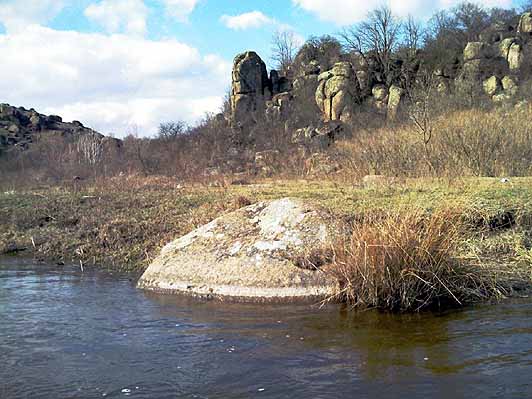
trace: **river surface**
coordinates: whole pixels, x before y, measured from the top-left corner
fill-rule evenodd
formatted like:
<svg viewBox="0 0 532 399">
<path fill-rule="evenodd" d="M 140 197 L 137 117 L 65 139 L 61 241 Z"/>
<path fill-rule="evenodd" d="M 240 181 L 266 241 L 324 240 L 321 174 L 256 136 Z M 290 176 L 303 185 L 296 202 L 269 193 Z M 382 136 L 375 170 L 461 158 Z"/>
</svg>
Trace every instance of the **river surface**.
<svg viewBox="0 0 532 399">
<path fill-rule="evenodd" d="M 94 270 L 38 265 L 18 259 L 0 259 L 0 398 L 199 398 L 532 398 L 532 299 L 525 299 L 437 315 L 431 314 L 409 316 L 387 315 L 371 312 L 354 314 L 337 305 L 322 309 L 306 305 L 272 306 L 205 302 L 138 291 L 129 278 Z"/>
</svg>

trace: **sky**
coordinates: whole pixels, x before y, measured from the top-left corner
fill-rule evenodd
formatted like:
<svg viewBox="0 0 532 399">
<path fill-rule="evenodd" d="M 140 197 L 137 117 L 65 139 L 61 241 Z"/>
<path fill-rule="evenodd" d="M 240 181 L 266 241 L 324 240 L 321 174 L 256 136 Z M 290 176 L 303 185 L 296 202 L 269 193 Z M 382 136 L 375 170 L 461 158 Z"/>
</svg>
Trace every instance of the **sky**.
<svg viewBox="0 0 532 399">
<path fill-rule="evenodd" d="M 271 36 L 278 30 L 291 30 L 301 42 L 312 35 L 337 34 L 343 27 L 363 20 L 369 10 L 386 3 L 399 16 L 413 15 L 424 20 L 437 10 L 453 7 L 459 0 L 148 0 L 0 0 L 0 102 L 35 109 L 40 113 L 61 115 L 65 121 L 78 120 L 102 133 L 122 137 L 126 135 L 154 136 L 161 122 L 181 120 L 193 125 L 210 113 L 218 112 L 230 87 L 232 61 L 235 55 L 246 50 L 256 50 L 270 67 Z M 520 7 L 520 0 L 475 0 L 479 4 L 486 7 Z"/>
</svg>

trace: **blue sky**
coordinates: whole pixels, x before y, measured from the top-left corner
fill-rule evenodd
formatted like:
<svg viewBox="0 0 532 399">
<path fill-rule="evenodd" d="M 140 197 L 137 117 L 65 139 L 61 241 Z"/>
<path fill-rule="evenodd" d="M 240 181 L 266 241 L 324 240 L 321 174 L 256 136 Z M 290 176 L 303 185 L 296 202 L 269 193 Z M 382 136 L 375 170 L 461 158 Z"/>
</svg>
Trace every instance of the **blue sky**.
<svg viewBox="0 0 532 399">
<path fill-rule="evenodd" d="M 302 40 L 312 35 L 335 34 L 344 26 L 359 21 L 374 7 L 386 3 L 400 16 L 411 14 L 424 20 L 438 9 L 452 7 L 458 0 L 149 0 L 0 0 L 0 52 L 3 56 L 0 73 L 11 78 L 0 81 L 1 102 L 32 107 L 44 113 L 57 113 L 69 120 L 77 119 L 100 131 L 121 137 L 128 133 L 153 136 L 160 122 L 179 119 L 195 124 L 207 112 L 217 112 L 230 84 L 230 69 L 233 57 L 240 51 L 254 49 L 269 63 L 272 33 L 279 29 L 290 29 Z M 477 0 L 481 6 L 518 7 L 521 2 L 514 0 Z"/>
</svg>

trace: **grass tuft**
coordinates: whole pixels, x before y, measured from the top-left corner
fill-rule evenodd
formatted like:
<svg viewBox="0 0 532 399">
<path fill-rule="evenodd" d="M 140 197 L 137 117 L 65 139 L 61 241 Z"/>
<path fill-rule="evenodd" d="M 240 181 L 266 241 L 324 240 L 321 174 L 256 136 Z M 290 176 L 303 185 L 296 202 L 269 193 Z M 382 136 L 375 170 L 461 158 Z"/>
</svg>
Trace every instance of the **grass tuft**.
<svg viewBox="0 0 532 399">
<path fill-rule="evenodd" d="M 456 256 L 458 247 L 464 235 L 464 230 L 459 213 L 449 208 L 431 214 L 421 211 L 397 211 L 368 217 L 361 223 L 352 224 L 352 235 L 336 244 L 333 272 L 340 283 L 340 289 L 337 295 L 330 299 L 349 303 L 353 308 L 375 308 L 403 312 L 451 306 L 460 306 L 470 303 L 504 296 L 507 291 L 489 269 L 460 259 Z"/>
</svg>

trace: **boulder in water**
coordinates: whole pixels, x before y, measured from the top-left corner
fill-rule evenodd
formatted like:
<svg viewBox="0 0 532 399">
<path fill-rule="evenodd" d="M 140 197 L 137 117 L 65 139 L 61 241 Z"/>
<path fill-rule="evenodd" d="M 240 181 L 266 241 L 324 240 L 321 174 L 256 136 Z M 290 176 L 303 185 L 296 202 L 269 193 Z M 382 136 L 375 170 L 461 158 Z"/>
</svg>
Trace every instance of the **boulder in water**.
<svg viewBox="0 0 532 399">
<path fill-rule="evenodd" d="M 324 212 L 300 200 L 287 198 L 268 202 L 261 202 L 220 217 L 192 232 L 166 245 L 138 282 L 138 288 L 173 293 L 184 293 L 196 296 L 218 297 L 249 301 L 276 301 L 320 299 L 333 295 L 337 288 L 337 281 L 328 271 L 328 258 L 335 229 L 333 220 Z"/>
</svg>

